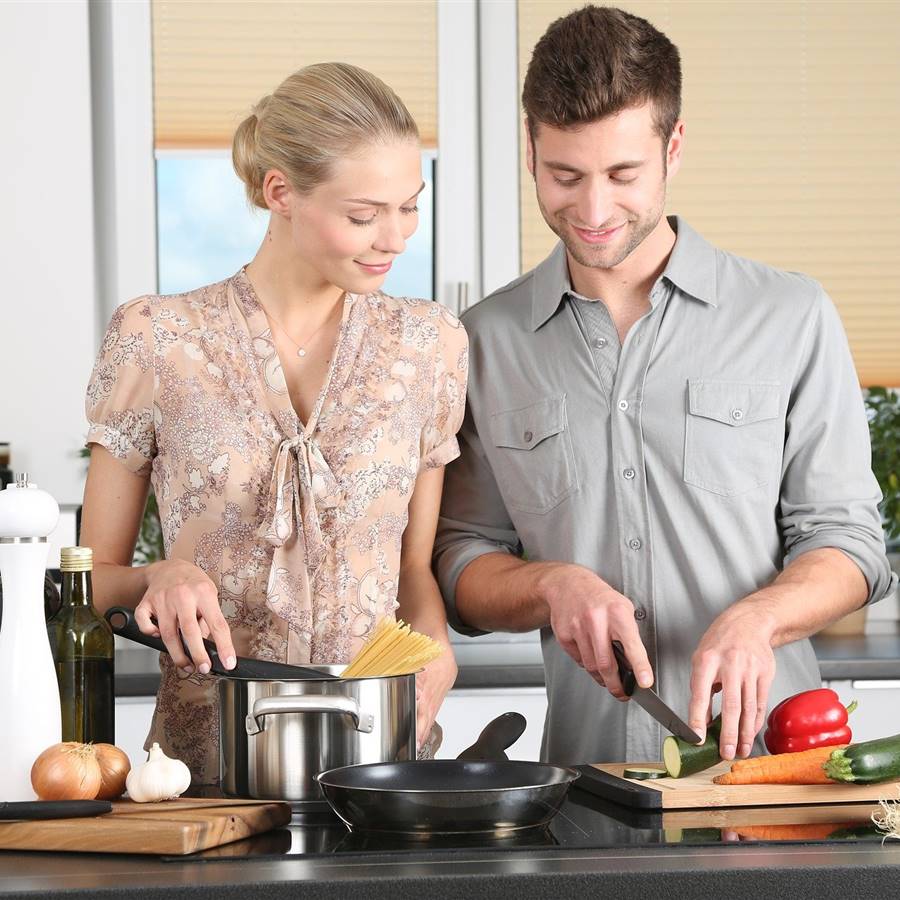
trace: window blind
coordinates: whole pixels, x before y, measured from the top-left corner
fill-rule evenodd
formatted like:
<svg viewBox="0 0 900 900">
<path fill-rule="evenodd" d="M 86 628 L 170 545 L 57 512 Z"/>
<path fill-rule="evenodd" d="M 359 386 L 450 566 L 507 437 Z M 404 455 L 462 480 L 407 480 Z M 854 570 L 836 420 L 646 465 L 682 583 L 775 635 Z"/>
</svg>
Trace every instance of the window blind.
<svg viewBox="0 0 900 900">
<path fill-rule="evenodd" d="M 229 148 L 234 130 L 256 101 L 273 90 L 289 73 L 314 62 L 341 61 L 359 65 L 380 77 L 403 99 L 418 124 L 424 147 L 436 147 L 437 59 L 436 0 L 393 0 L 389 4 L 364 0 L 295 0 L 291 2 L 224 2 L 220 0 L 152 0 L 155 139 L 156 148 Z"/>
<path fill-rule="evenodd" d="M 837 305 L 848 334 L 861 385 L 900 385 L 900 56 L 900 21 L 896 3 L 876 0 L 832 0 L 828 2 L 703 2 L 699 0 L 626 0 L 617 5 L 652 22 L 672 39 L 681 51 L 684 82 L 685 153 L 680 171 L 669 186 L 668 212 L 682 215 L 715 245 L 784 269 L 804 272 L 820 281 Z M 521 177 L 522 270 L 528 270 L 545 257 L 555 242 L 538 209 L 523 147 Z M 581 5 L 563 0 L 518 0 L 520 87 L 534 44 L 552 21 Z"/>
</svg>

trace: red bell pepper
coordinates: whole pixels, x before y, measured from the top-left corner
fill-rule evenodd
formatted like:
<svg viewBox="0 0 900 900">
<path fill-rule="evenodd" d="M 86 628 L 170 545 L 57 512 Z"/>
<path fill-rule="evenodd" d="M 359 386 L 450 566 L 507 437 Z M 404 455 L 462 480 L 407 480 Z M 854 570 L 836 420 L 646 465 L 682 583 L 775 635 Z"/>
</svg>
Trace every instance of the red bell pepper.
<svg viewBox="0 0 900 900">
<path fill-rule="evenodd" d="M 767 720 L 767 727 L 764 736 L 766 746 L 771 754 L 805 751 L 817 747 L 852 743 L 852 733 L 847 723 L 849 714 L 856 708 L 856 700 L 847 707 L 843 706 L 837 694 L 832 689 L 822 688 L 799 693 L 782 701 L 772 709 Z"/>
</svg>

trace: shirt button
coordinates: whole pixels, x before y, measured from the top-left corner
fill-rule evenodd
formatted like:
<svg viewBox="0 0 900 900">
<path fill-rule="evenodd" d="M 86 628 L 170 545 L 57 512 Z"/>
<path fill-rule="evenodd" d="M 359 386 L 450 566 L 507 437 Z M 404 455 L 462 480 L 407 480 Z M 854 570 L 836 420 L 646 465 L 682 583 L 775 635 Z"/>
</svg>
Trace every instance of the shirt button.
<svg viewBox="0 0 900 900">
<path fill-rule="evenodd" d="M 636 608 L 634 615 L 635 619 L 639 621 L 643 621 L 646 617 L 647 614 L 645 610 L 641 608 Z"/>
<path fill-rule="evenodd" d="M 533 432 L 529 430 L 525 430 L 523 437 L 526 442 L 531 442 L 533 438 Z"/>
<path fill-rule="evenodd" d="M 634 469 L 630 467 L 623 469 L 623 476 L 627 481 L 635 478 L 636 473 Z"/>
<path fill-rule="evenodd" d="M 603 349 L 608 344 L 607 339 L 601 337 L 593 340 L 592 343 L 593 347 L 597 349 Z"/>
<path fill-rule="evenodd" d="M 731 411 L 731 416 L 734 421 L 742 421 L 744 414 L 742 410 L 738 408 L 736 408 Z"/>
<path fill-rule="evenodd" d="M 618 402 L 618 409 L 622 411 L 626 411 L 629 407 L 629 402 L 623 399 Z"/>
<path fill-rule="evenodd" d="M 639 538 L 634 538 L 629 541 L 629 547 L 634 550 L 638 550 L 642 547 L 642 543 Z"/>
</svg>

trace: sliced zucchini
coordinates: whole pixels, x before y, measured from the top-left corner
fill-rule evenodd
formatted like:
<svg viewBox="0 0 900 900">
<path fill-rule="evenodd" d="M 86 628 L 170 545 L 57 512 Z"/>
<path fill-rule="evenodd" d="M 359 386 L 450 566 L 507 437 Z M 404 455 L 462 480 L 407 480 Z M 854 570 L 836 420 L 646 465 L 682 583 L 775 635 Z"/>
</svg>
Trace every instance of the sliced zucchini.
<svg viewBox="0 0 900 900">
<path fill-rule="evenodd" d="M 673 735 L 666 737 L 663 743 L 663 760 L 668 776 L 675 778 L 686 777 L 711 767 L 720 761 L 719 746 L 719 737 L 722 720 L 718 717 L 709 724 L 705 741 L 699 745 L 691 744 Z"/>
<path fill-rule="evenodd" d="M 623 774 L 625 778 L 640 780 L 647 780 L 667 777 L 668 772 L 664 769 L 656 767 L 629 767 L 624 770 Z"/>
</svg>

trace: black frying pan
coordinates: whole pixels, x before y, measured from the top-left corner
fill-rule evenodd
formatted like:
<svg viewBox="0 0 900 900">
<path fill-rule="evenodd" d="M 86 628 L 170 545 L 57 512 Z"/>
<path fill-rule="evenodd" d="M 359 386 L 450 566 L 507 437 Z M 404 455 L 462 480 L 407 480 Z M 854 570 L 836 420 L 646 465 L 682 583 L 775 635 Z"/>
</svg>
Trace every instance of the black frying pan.
<svg viewBox="0 0 900 900">
<path fill-rule="evenodd" d="M 504 751 L 520 737 L 527 723 L 519 713 L 505 713 L 487 725 L 476 743 L 454 760 L 429 760 L 347 766 L 328 770 L 316 776 L 325 796 L 335 813 L 353 830 L 400 833 L 426 837 L 431 834 L 491 832 L 499 835 L 517 829 L 545 826 L 557 812 L 569 788 L 579 773 L 572 769 L 531 761 L 509 761 Z"/>
<path fill-rule="evenodd" d="M 226 669 L 219 658 L 215 644 L 207 639 L 203 641 L 211 663 L 211 673 L 222 677 L 249 680 L 335 680 L 339 677 L 318 669 L 239 657 L 233 669 Z M 112 607 L 105 613 L 105 617 L 115 633 L 137 643 L 167 654 L 168 650 L 161 638 L 151 636 L 141 632 L 134 618 L 133 611 L 123 607 Z M 190 658 L 190 654 L 185 645 L 185 651 Z"/>
</svg>

